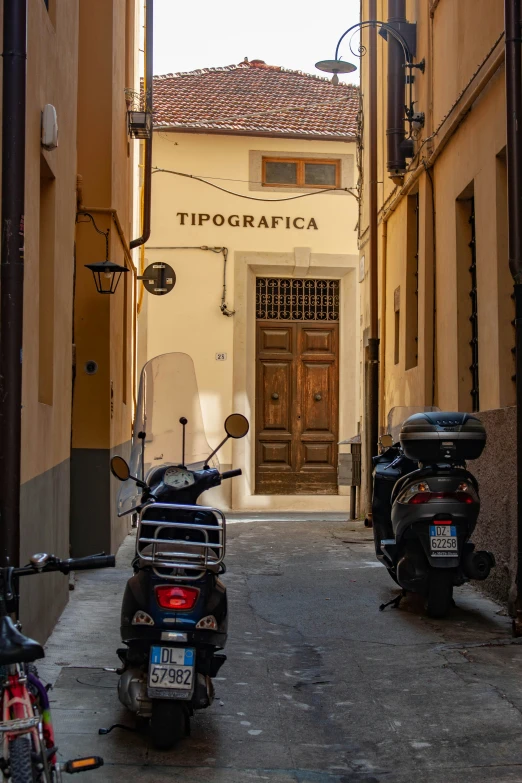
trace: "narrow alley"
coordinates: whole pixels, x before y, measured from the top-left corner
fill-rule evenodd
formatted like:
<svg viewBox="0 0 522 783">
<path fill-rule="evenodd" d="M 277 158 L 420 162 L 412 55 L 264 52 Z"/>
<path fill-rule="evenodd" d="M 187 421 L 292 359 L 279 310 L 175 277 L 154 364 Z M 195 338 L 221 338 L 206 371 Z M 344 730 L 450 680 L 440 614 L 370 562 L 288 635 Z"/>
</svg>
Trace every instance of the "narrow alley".
<svg viewBox="0 0 522 783">
<path fill-rule="evenodd" d="M 105 767 L 90 774 L 92 781 L 179 781 L 185 783 L 243 783 L 266 780 L 272 783 L 385 783 L 480 783 L 522 781 L 522 646 L 510 637 L 510 621 L 503 610 L 468 586 L 455 591 L 456 605 L 447 621 L 429 620 L 412 597 L 397 610 L 379 611 L 379 605 L 397 593 L 385 569 L 376 562 L 370 533 L 358 522 L 343 522 L 338 514 L 311 520 L 230 518 L 228 532 L 226 583 L 230 610 L 228 659 L 215 682 L 217 693 L 213 706 L 192 719 L 192 734 L 170 752 L 154 751 L 145 732 L 130 733 L 120 728 L 100 737 L 97 730 L 119 722 L 133 727 L 133 719 L 117 702 L 117 676 L 104 668 L 117 666 L 120 603 L 134 546 L 130 535 L 120 550 L 117 569 L 79 574 L 70 602 L 47 645 L 47 656 L 39 668 L 44 680 L 52 681 L 51 702 L 60 754 L 64 759 L 95 752 L 105 758 Z"/>
</svg>

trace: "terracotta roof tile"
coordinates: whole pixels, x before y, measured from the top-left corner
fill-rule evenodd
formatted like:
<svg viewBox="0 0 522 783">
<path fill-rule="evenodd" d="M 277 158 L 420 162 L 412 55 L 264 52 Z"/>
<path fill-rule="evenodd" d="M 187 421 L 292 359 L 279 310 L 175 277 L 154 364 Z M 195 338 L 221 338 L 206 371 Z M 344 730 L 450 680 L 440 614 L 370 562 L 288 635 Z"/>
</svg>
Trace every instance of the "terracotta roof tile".
<svg viewBox="0 0 522 783">
<path fill-rule="evenodd" d="M 265 134 L 346 139 L 357 135 L 357 118 L 359 107 L 359 91 L 356 86 L 343 84 L 334 86 L 329 79 L 266 64 L 260 59 L 219 68 L 211 68 L 154 77 L 154 127 L 165 127 L 191 131 Z"/>
</svg>

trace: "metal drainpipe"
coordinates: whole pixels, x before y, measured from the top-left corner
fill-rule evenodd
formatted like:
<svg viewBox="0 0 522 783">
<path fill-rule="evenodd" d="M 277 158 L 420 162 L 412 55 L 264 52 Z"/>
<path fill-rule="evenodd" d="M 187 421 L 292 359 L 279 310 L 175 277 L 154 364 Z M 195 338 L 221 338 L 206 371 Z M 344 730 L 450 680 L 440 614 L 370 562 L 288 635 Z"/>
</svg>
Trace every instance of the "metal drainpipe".
<svg viewBox="0 0 522 783">
<path fill-rule="evenodd" d="M 152 157 L 153 131 L 150 138 L 145 141 L 144 182 L 144 203 L 142 233 L 140 237 L 133 239 L 130 243 L 130 248 L 133 249 L 146 243 L 150 237 L 151 229 L 151 194 L 152 172 Z M 153 0 L 147 0 L 146 5 L 146 60 L 145 87 L 148 93 L 147 110 L 152 111 L 153 107 L 153 9 L 154 5 Z"/>
<path fill-rule="evenodd" d="M 404 52 L 398 41 L 388 34 L 388 67 L 387 130 L 387 167 L 389 172 L 397 174 L 404 173 L 406 166 L 406 160 L 401 145 L 405 138 L 404 113 L 404 95 L 405 85 Z M 388 0 L 388 22 L 392 24 L 406 21 L 406 0 Z"/>
<path fill-rule="evenodd" d="M 23 296 L 24 292 L 24 235 L 26 103 L 27 11 L 27 0 L 4 1 L 2 132 L 2 227 L 0 273 L 0 328 L 1 332 L 0 351 L 0 564 L 18 565 L 20 554 L 21 421 L 22 387 Z"/>
<path fill-rule="evenodd" d="M 519 218 L 522 213 L 522 84 L 521 61 L 521 0 L 505 0 L 505 51 L 507 134 L 508 213 L 508 230 L 509 264 L 514 281 L 516 316 L 516 355 L 517 461 L 517 581 L 516 616 L 513 623 L 513 632 L 515 636 L 522 636 L 522 226 Z"/>
<path fill-rule="evenodd" d="M 378 176 L 377 149 L 377 27 L 369 27 L 369 135 L 370 157 L 369 166 L 370 192 L 369 196 L 370 208 L 369 224 L 370 232 L 370 330 L 367 350 L 365 357 L 367 386 L 366 391 L 367 399 L 365 408 L 366 418 L 366 467 L 367 471 L 366 484 L 367 489 L 366 506 L 366 518 L 368 527 L 372 525 L 372 512 L 371 508 L 373 484 L 372 475 L 373 469 L 372 456 L 377 455 L 378 445 L 379 366 L 378 307 Z M 377 20 L 377 7 L 376 0 L 369 0 L 369 20 Z"/>
</svg>

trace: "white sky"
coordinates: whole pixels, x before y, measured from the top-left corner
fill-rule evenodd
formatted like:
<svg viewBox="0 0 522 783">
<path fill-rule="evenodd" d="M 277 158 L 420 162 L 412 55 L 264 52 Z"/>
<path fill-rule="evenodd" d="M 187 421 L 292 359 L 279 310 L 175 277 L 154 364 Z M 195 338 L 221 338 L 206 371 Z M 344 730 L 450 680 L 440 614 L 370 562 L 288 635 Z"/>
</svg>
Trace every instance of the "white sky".
<svg viewBox="0 0 522 783">
<path fill-rule="evenodd" d="M 246 0 L 186 0 L 154 0 L 154 71 L 156 75 L 240 63 L 246 56 L 249 60 L 260 59 L 269 64 L 321 75 L 314 67 L 316 60 L 333 59 L 337 41 L 343 32 L 359 19 L 359 0 L 260 0 Z M 342 59 L 359 64 L 350 52 L 346 38 L 341 50 Z M 343 77 L 343 81 L 358 83 L 358 71 Z"/>
</svg>

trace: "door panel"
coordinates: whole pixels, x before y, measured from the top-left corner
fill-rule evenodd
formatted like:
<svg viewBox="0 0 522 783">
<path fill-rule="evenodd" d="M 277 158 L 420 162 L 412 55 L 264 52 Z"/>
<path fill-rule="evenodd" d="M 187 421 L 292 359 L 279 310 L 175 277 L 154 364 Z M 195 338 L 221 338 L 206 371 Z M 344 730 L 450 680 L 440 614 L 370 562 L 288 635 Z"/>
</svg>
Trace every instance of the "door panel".
<svg viewBox="0 0 522 783">
<path fill-rule="evenodd" d="M 261 442 L 262 456 L 262 465 L 272 465 L 276 464 L 291 469 L 290 458 L 290 442 Z"/>
<path fill-rule="evenodd" d="M 301 394 L 302 403 L 301 426 L 303 435 L 314 432 L 331 432 L 332 425 L 331 420 L 331 409 L 332 385 L 330 381 L 331 365 L 323 363 L 302 362 Z"/>
<path fill-rule="evenodd" d="M 294 324 L 277 325 L 272 322 L 268 325 L 258 324 L 257 332 L 256 419 L 257 442 L 256 447 L 256 475 L 261 477 L 267 488 L 263 492 L 282 493 L 293 470 L 292 461 L 294 456 L 292 426 L 292 419 L 294 407 L 294 390 L 293 367 L 295 336 Z"/>
<path fill-rule="evenodd" d="M 332 444 L 326 443 L 303 443 L 303 466 L 315 466 L 320 465 L 330 467 L 332 463 Z"/>
<path fill-rule="evenodd" d="M 285 328 L 267 328 L 262 330 L 261 335 L 261 352 L 268 352 L 273 353 L 275 352 L 292 353 L 292 333 L 291 329 Z"/>
<path fill-rule="evenodd" d="M 333 330 L 322 328 L 311 329 L 307 327 L 302 329 L 301 336 L 302 343 L 301 348 L 302 353 L 334 353 L 333 339 L 334 337 Z"/>
<path fill-rule="evenodd" d="M 291 363 L 261 361 L 263 399 L 263 415 L 261 423 L 262 430 L 277 430 L 290 431 L 291 385 Z"/>
<path fill-rule="evenodd" d="M 315 323 L 257 321 L 256 431 L 256 493 L 261 494 L 337 494 L 338 386 L 338 324 L 314 322 Z"/>
</svg>

